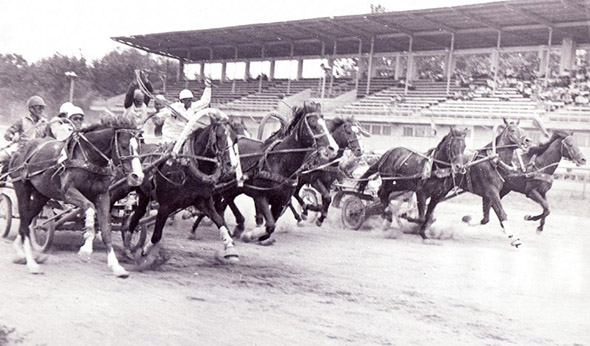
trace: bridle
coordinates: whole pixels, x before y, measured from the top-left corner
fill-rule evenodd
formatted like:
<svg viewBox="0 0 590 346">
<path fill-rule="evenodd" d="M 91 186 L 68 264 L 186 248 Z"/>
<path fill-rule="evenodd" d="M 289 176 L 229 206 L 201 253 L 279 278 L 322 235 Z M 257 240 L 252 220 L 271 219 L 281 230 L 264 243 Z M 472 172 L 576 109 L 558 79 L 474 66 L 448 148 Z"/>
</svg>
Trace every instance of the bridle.
<svg viewBox="0 0 590 346">
<path fill-rule="evenodd" d="M 354 125 L 350 123 L 345 122 L 341 127 L 347 142 L 347 147 L 352 150 L 359 149 L 363 148 L 362 147 L 360 141 L 360 136 L 358 135 L 360 131 L 358 128 L 355 130 L 356 125 Z"/>
</svg>

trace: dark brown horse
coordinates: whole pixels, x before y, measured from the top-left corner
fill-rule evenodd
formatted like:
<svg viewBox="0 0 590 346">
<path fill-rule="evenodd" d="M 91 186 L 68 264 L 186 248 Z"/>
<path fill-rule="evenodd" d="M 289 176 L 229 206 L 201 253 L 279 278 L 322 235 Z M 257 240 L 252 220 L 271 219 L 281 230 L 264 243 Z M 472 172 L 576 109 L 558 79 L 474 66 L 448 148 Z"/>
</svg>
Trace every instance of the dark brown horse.
<svg viewBox="0 0 590 346">
<path fill-rule="evenodd" d="M 245 138 L 238 141 L 241 165 L 246 179 L 243 186 L 233 186 L 225 187 L 219 190 L 219 196 L 224 199 L 219 208 L 223 210 L 225 205 L 233 203 L 234 198 L 243 193 L 254 199 L 257 211 L 261 211 L 266 221 L 266 228 L 244 233 L 242 237 L 243 241 L 250 241 L 254 239 L 265 240 L 269 238 L 274 231 L 276 222 L 288 204 L 297 184 L 297 178 L 305 162 L 312 162 L 318 155 L 326 162 L 334 157 L 338 150 L 338 146 L 330 135 L 318 108 L 311 104 L 306 104 L 302 107 L 294 107 L 293 112 L 293 118 L 283 131 L 279 130 L 264 142 Z M 235 208 L 237 224 L 236 233 L 243 231 L 244 216 Z"/>
<path fill-rule="evenodd" d="M 316 221 L 316 226 L 321 226 L 327 216 L 329 207 L 332 201 L 331 192 L 331 188 L 338 177 L 339 169 L 337 160 L 342 157 L 346 148 L 350 149 L 356 157 L 360 157 L 363 153 L 363 147 L 360 138 L 360 134 L 367 135 L 354 118 L 341 119 L 343 118 L 336 118 L 326 121 L 328 129 L 330 133 L 340 148 L 337 155 L 334 159 L 334 163 L 328 165 L 320 164 L 318 168 L 312 168 L 300 175 L 294 196 L 302 208 L 302 212 L 300 216 L 294 208 L 290 205 L 292 211 L 298 222 L 307 218 L 308 210 L 320 212 L 320 215 Z M 299 192 L 305 184 L 309 184 L 319 192 L 322 198 L 322 205 L 309 205 L 299 196 Z"/>
<path fill-rule="evenodd" d="M 468 157 L 464 156 L 465 172 L 460 182 L 460 187 L 465 190 L 478 195 L 482 197 L 483 201 L 484 209 L 491 206 L 494 210 L 499 220 L 505 234 L 507 235 L 513 246 L 518 247 L 521 245 L 521 241 L 513 232 L 509 226 L 506 213 L 501 203 L 500 192 L 502 190 L 506 177 L 515 171 L 511 164 L 514 152 L 516 148 L 528 148 L 531 142 L 524 131 L 518 126 L 519 122 L 513 122 L 509 123 L 504 119 L 504 127 L 501 133 L 495 137 L 493 141 L 484 147 Z M 494 127 L 494 136 L 496 131 Z M 464 217 L 464 221 L 468 221 Z"/>
<path fill-rule="evenodd" d="M 539 204 L 544 209 L 541 214 L 533 216 L 526 215 L 524 220 L 533 221 L 541 220 L 536 232 L 542 232 L 546 218 L 550 212 L 547 200 L 546 193 L 551 189 L 553 181 L 553 175 L 562 158 L 573 161 L 578 166 L 585 165 L 586 160 L 575 141 L 573 133 L 560 130 L 554 130 L 550 139 L 545 143 L 530 148 L 522 157 L 523 161 L 526 166 L 526 172 L 508 174 L 505 178 L 505 182 L 500 192 L 500 199 L 512 191 L 520 192 Z M 483 217 L 480 224 L 485 224 L 489 222 L 490 204 L 484 204 Z"/>
<path fill-rule="evenodd" d="M 46 139 L 35 139 L 28 142 L 13 157 L 10 164 L 11 176 L 18 201 L 19 212 L 21 217 L 19 236 L 14 242 L 18 258 L 25 258 L 30 273 L 40 273 L 41 269 L 33 257 L 30 239 L 29 225 L 34 217 L 38 214 L 49 199 L 61 200 L 79 207 L 85 214 L 85 243 L 79 251 L 82 258 L 87 258 L 92 252 L 92 245 L 95 235 L 95 213 L 102 233 L 103 241 L 107 249 L 108 266 L 117 277 L 128 277 L 128 272 L 119 264 L 112 245 L 111 236 L 109 187 L 112 181 L 113 165 L 121 164 L 127 175 L 129 185 L 139 185 L 143 179 L 143 174 L 137 153 L 138 149 L 137 132 L 133 124 L 119 119 L 105 119 L 99 124 L 88 127 L 73 134 L 65 143 Z"/>
<path fill-rule="evenodd" d="M 378 194 L 385 212 L 391 201 L 399 191 L 416 191 L 418 214 L 418 218 L 411 220 L 421 224 L 420 235 L 426 240 L 425 231 L 433 220 L 433 213 L 436 206 L 456 184 L 456 176 L 458 172 L 458 164 L 455 160 L 462 155 L 466 147 L 465 140 L 467 130 L 458 130 L 452 127 L 447 135 L 446 134 L 436 148 L 430 149 L 425 155 L 403 147 L 391 148 L 361 176 L 357 191 L 363 192 L 372 174 L 378 173 L 382 180 Z M 392 216 L 386 212 L 383 216 L 390 222 Z M 428 208 L 425 213 L 426 201 L 430 198 Z"/>
<path fill-rule="evenodd" d="M 236 166 L 239 162 L 232 160 L 235 156 L 231 135 L 228 123 L 212 120 L 212 124 L 203 129 L 197 129 L 185 145 L 187 152 L 180 157 L 185 156 L 192 162 L 186 165 L 177 160 L 163 163 L 156 168 L 152 180 L 144 182 L 138 194 L 138 205 L 131 217 L 129 231 L 135 230 L 139 221 L 146 211 L 151 195 L 155 198 L 159 205 L 151 241 L 144 246 L 138 261 L 143 265 L 151 263 L 158 255 L 164 226 L 168 217 L 176 211 L 193 206 L 210 218 L 218 227 L 224 248 L 220 256 L 231 261 L 238 261 L 238 256 L 224 219 L 214 208 L 213 191 L 220 178 L 234 175 Z"/>
</svg>

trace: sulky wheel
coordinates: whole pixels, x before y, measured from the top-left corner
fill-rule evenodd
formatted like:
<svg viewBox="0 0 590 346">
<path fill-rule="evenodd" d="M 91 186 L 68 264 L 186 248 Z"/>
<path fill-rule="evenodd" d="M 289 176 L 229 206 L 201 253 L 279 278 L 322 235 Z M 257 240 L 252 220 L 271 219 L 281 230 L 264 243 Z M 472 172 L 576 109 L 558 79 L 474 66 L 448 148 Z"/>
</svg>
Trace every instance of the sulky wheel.
<svg viewBox="0 0 590 346">
<path fill-rule="evenodd" d="M 56 215 L 52 207 L 44 206 L 39 215 L 34 218 L 31 223 L 31 240 L 33 248 L 38 251 L 42 252 L 46 252 L 51 246 L 53 239 L 55 231 L 55 220 L 47 221 Z"/>
<path fill-rule="evenodd" d="M 346 198 L 342 206 L 341 217 L 343 224 L 347 229 L 358 230 L 362 225 L 366 217 L 365 212 L 365 207 L 363 201 L 356 196 L 352 195 Z"/>
<path fill-rule="evenodd" d="M 125 248 L 131 250 L 132 252 L 142 247 L 145 243 L 147 236 L 147 225 L 143 224 L 139 224 L 134 232 L 131 233 L 127 230 L 121 232 L 122 237 Z"/>
<path fill-rule="evenodd" d="M 9 234 L 11 229 L 13 213 L 12 215 L 12 201 L 10 197 L 4 194 L 0 194 L 0 232 L 3 232 L 2 237 L 6 238 Z"/>
</svg>

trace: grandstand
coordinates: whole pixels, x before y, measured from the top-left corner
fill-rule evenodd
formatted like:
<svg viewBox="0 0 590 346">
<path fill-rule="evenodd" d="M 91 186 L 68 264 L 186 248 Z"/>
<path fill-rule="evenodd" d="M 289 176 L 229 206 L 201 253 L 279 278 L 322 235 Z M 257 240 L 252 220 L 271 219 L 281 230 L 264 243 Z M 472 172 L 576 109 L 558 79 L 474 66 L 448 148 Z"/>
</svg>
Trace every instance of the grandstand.
<svg viewBox="0 0 590 346">
<path fill-rule="evenodd" d="M 453 78 L 453 71 L 458 56 L 489 54 L 491 63 L 488 71 L 498 71 L 502 53 L 537 52 L 539 57 L 539 65 L 535 74 L 540 77 L 548 76 L 549 53 L 559 55 L 559 72 L 570 71 L 575 62 L 575 49 L 590 49 L 590 14 L 586 0 L 520 0 L 430 9 L 299 20 L 180 32 L 162 33 L 112 38 L 117 41 L 145 51 L 180 60 L 180 64 L 199 63 L 203 72 L 205 64 L 220 64 L 224 72 L 228 63 L 259 61 L 271 61 L 268 81 L 248 80 L 249 70 L 244 71 L 244 80 L 228 81 L 224 73 L 215 84 L 212 104 L 225 109 L 228 113 L 247 116 L 249 120 L 258 119 L 270 111 L 306 98 L 322 103 L 327 116 L 353 115 L 376 135 L 418 145 L 428 136 L 427 127 L 433 119 L 440 126 L 469 126 L 473 146 L 489 141 L 489 130 L 500 118 L 521 119 L 528 130 L 535 131 L 529 118 L 539 114 L 554 126 L 579 131 L 583 136 L 590 135 L 588 107 L 568 105 L 546 109 L 531 98 L 524 97 L 515 88 L 499 87 L 485 93 L 472 89 L 470 97 L 462 97 L 460 93 L 469 91 L 467 86 L 457 86 Z M 323 59 L 330 67 L 333 61 L 342 58 L 356 58 L 358 69 L 351 78 L 336 78 L 330 83 L 328 77 L 325 87 L 321 78 L 302 78 L 303 63 L 311 59 Z M 435 81 L 418 79 L 420 73 L 415 56 L 444 56 L 443 76 Z M 274 62 L 281 60 L 297 61 L 297 76 L 290 80 L 274 78 Z M 168 87 L 168 99 L 175 99 L 181 88 L 188 87 L 197 95 L 202 92 L 202 83 L 182 80 L 182 70 L 176 75 L 177 81 Z M 381 58 L 391 58 L 395 63 L 388 66 L 390 73 L 388 78 L 372 65 Z M 497 85 L 498 73 L 491 73 L 492 85 Z M 181 42 L 191 42 L 190 47 Z"/>
</svg>

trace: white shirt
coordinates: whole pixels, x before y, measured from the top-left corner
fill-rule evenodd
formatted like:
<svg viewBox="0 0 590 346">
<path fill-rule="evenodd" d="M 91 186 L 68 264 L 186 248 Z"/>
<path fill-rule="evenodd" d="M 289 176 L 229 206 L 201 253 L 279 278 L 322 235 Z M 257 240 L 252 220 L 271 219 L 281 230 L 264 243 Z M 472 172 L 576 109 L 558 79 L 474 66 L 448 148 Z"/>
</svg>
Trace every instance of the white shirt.
<svg viewBox="0 0 590 346">
<path fill-rule="evenodd" d="M 156 116 L 165 119 L 162 131 L 162 136 L 165 142 L 173 142 L 177 141 L 184 128 L 190 120 L 192 120 L 199 111 L 206 108 L 209 104 L 211 100 L 211 87 L 206 87 L 201 98 L 197 101 L 193 101 L 190 108 L 186 109 L 183 103 L 177 101 L 169 106 L 177 112 L 173 113 L 169 108 L 165 107 L 158 112 Z M 208 121 L 203 121 L 203 125 L 208 124 Z M 206 118 L 204 115 L 200 118 Z"/>
</svg>

